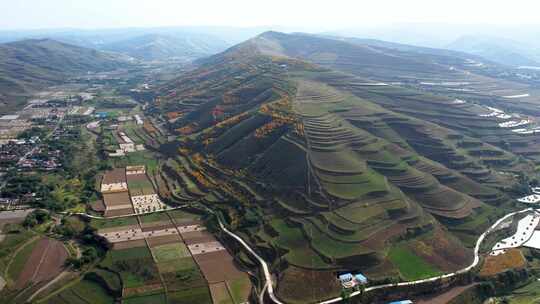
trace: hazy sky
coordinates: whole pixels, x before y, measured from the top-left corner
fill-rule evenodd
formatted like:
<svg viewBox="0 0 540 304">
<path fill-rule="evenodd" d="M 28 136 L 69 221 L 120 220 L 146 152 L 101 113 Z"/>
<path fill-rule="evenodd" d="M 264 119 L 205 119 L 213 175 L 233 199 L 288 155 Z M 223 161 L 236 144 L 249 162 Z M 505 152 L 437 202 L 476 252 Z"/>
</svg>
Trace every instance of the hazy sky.
<svg viewBox="0 0 540 304">
<path fill-rule="evenodd" d="M 426 22 L 490 24 L 516 24 L 539 23 L 540 1 L 536 0 L 371 0 L 273 0 L 266 1 L 252 0 L 87 0 L 0 0 L 0 29 L 6 30 L 15 29 L 60 28 L 70 27 L 79 28 L 147 27 L 152 26 L 199 25 L 257 26 L 278 25 L 305 29 L 326 30 L 350 27 L 405 22 Z"/>
</svg>

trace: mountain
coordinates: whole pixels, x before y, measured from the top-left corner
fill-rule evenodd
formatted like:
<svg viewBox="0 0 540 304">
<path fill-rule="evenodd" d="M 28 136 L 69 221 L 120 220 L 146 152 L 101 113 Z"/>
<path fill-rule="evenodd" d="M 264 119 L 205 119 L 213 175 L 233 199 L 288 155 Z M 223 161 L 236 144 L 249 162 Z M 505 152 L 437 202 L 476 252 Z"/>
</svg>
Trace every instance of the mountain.
<svg viewBox="0 0 540 304">
<path fill-rule="evenodd" d="M 229 44 L 214 37 L 200 34 L 186 34 L 174 36 L 170 35 L 154 34 L 149 34 L 114 42 L 100 46 L 100 49 L 121 53 L 143 60 L 160 60 L 173 59 L 185 61 L 190 61 L 198 58 L 215 54 L 224 50 Z"/>
<path fill-rule="evenodd" d="M 167 128 L 178 136 L 177 141 L 164 144 L 161 149 L 173 157 L 163 171 L 171 173 L 178 164 L 187 164 L 190 169 L 180 175 L 165 177 L 182 181 L 176 184 L 174 198 L 181 201 L 201 200 L 224 218 L 231 229 L 240 234 L 279 270 L 277 292 L 282 301 L 303 303 L 319 301 L 341 292 L 334 273 L 342 271 L 360 271 L 374 281 L 422 278 L 458 269 L 470 263 L 476 238 L 500 212 L 514 206 L 504 191 L 516 187 L 520 181 L 511 172 L 532 173 L 531 159 L 539 155 L 536 143 L 518 139 L 511 131 L 499 128 L 497 117 L 479 116 L 490 113 L 477 91 L 477 104 L 460 100 L 442 90 L 443 86 L 432 86 L 436 94 L 418 87 L 421 81 L 436 83 L 469 82 L 488 91 L 507 82 L 474 74 L 474 68 L 466 71 L 468 60 L 447 54 L 441 57 L 460 65 L 455 67 L 419 53 L 298 33 L 290 34 L 267 32 L 211 57 L 198 60 L 199 67 L 160 87 L 153 111 L 161 113 Z M 413 256 L 425 267 L 420 274 L 408 272 L 402 258 Z M 498 100 L 490 97 L 490 104 Z"/>
<path fill-rule="evenodd" d="M 9 103 L 10 96 L 23 95 L 46 86 L 58 84 L 70 76 L 91 71 L 106 71 L 125 66 L 126 62 L 120 60 L 117 56 L 94 50 L 75 46 L 48 39 L 33 39 L 15 42 L 0 44 L 0 90 L 3 103 Z"/>
<path fill-rule="evenodd" d="M 498 63 L 510 66 L 540 66 L 540 50 L 534 48 L 534 47 L 508 39 L 496 37 L 482 36 L 463 36 L 445 47 L 449 49 L 455 50 L 468 53 L 479 56 Z"/>
</svg>

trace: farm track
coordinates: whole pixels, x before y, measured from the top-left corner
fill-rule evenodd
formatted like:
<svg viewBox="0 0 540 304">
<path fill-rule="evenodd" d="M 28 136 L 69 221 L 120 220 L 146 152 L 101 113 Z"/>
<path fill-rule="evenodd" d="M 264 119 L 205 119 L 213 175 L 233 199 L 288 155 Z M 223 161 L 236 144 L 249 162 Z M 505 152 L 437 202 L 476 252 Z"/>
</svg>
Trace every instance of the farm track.
<svg viewBox="0 0 540 304">
<path fill-rule="evenodd" d="M 43 291 L 61 279 L 69 273 L 69 272 L 70 271 L 66 270 L 62 272 L 53 279 L 41 287 L 30 296 L 27 300 L 29 302 L 30 302 L 38 295 Z"/>
<path fill-rule="evenodd" d="M 47 256 L 49 250 L 52 245 L 52 243 L 51 241 L 47 241 L 47 246 L 41 256 L 39 264 L 37 265 L 33 274 L 30 280 L 30 281 L 34 281 L 36 277 L 39 272 L 42 265 L 44 261 Z"/>
<path fill-rule="evenodd" d="M 7 272 L 12 263 L 14 258 L 23 248 L 27 246 L 32 242 L 38 239 L 39 237 L 40 236 L 35 236 L 33 237 L 20 246 L 12 253 L 9 261 L 5 268 L 4 278 L 8 278 L 8 276 Z M 15 278 L 11 278 L 15 280 L 17 279 Z"/>
</svg>

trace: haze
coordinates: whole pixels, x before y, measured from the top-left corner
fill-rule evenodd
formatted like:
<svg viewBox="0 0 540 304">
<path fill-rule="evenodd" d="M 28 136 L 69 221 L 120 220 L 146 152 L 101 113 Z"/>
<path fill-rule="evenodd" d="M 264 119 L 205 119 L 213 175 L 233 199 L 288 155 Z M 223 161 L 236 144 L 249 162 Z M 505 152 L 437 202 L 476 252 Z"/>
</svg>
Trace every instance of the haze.
<svg viewBox="0 0 540 304">
<path fill-rule="evenodd" d="M 105 0 L 83 1 L 59 0 L 40 0 L 12 1 L 2 0 L 0 4 L 0 28 L 7 30 L 21 29 L 148 27 L 199 25 L 211 25 L 245 27 L 275 25 L 294 27 L 295 31 L 309 29 L 316 31 L 362 26 L 375 26 L 385 24 L 407 22 L 432 22 L 456 24 L 492 24 L 511 25 L 537 23 L 537 13 L 540 8 L 540 2 L 531 0 L 503 1 L 469 1 L 465 0 L 447 1 L 414 0 L 408 1 L 309 1 L 305 0 L 295 1 L 280 0 L 270 1 L 256 1 L 242 0 L 220 1 L 203 0 L 195 1 L 157 0 L 152 1 L 130 0 Z"/>
</svg>

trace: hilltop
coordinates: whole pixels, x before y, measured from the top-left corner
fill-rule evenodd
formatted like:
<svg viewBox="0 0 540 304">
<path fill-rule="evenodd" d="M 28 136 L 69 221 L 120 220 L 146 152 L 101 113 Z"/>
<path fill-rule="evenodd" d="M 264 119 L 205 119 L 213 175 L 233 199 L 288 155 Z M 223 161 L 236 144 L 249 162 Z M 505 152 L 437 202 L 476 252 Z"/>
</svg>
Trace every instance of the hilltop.
<svg viewBox="0 0 540 304">
<path fill-rule="evenodd" d="M 217 38 L 206 35 L 198 34 L 166 35 L 167 34 L 147 34 L 131 38 L 106 44 L 100 47 L 100 49 L 122 53 L 138 59 L 151 61 L 154 60 L 169 60 L 174 59 L 184 61 L 189 61 L 214 54 L 222 51 L 229 45 L 225 42 Z"/>
</svg>

